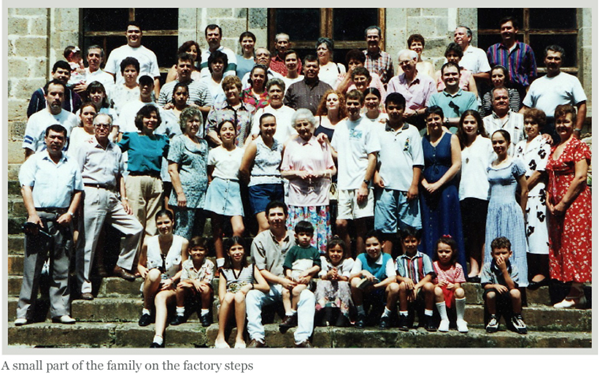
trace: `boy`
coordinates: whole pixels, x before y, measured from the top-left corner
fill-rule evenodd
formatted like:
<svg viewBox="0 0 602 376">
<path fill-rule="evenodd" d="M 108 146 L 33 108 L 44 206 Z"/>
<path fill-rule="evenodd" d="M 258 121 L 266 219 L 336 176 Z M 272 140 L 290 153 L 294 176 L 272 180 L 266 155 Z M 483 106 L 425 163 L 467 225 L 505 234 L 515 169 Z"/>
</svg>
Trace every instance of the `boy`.
<svg viewBox="0 0 602 376">
<path fill-rule="evenodd" d="M 284 330 L 297 325 L 297 308 L 299 301 L 301 292 L 306 289 L 312 278 L 320 271 L 321 263 L 319 252 L 317 248 L 310 246 L 314 231 L 312 224 L 307 221 L 299 221 L 295 227 L 295 237 L 297 245 L 293 246 L 287 254 L 283 265 L 286 278 L 297 283 L 293 288 L 282 290 L 282 299 L 285 311 L 285 317 L 280 325 L 280 329 Z"/>
<path fill-rule="evenodd" d="M 350 275 L 350 281 L 352 297 L 354 303 L 357 308 L 357 318 L 355 324 L 356 327 L 362 329 L 366 324 L 366 314 L 364 306 L 364 300 L 367 299 L 372 305 L 372 313 L 384 305 L 386 300 L 386 305 L 380 319 L 379 327 L 383 329 L 389 328 L 391 324 L 391 317 L 397 298 L 399 286 L 395 281 L 395 270 L 393 260 L 391 255 L 382 252 L 382 236 L 379 232 L 372 230 L 366 234 L 365 243 L 365 252 L 358 255 L 356 259 Z"/>
<path fill-rule="evenodd" d="M 507 307 L 510 302 L 513 315 L 509 324 L 520 334 L 527 334 L 527 327 L 521 315 L 522 310 L 521 301 L 521 293 L 518 287 L 518 280 L 519 278 L 518 269 L 513 269 L 510 260 L 512 253 L 510 241 L 504 237 L 498 237 L 492 241 L 491 246 L 492 261 L 490 265 L 485 265 L 482 272 L 481 279 L 481 283 L 484 289 L 484 297 L 486 309 L 490 315 L 489 321 L 485 328 L 488 333 L 493 333 L 497 331 L 499 326 L 499 322 L 497 314 L 498 308 Z"/>
<path fill-rule="evenodd" d="M 374 209 L 375 221 L 374 228 L 384 233 L 387 237 L 383 246 L 383 252 L 392 254 L 393 243 L 391 239 L 398 231 L 406 227 L 422 228 L 418 187 L 424 162 L 421 137 L 416 127 L 404 122 L 405 98 L 400 93 L 391 93 L 386 97 L 385 104 L 388 118 L 386 124 L 378 126 L 378 137 L 381 147 L 378 157 L 377 171 L 375 172 L 374 179 L 376 204 Z"/>
<path fill-rule="evenodd" d="M 435 276 L 432 260 L 428 255 L 418 251 L 421 235 L 421 230 L 417 230 L 413 228 L 405 228 L 401 233 L 401 243 L 403 254 L 396 258 L 397 278 L 397 283 L 399 283 L 399 296 L 400 318 L 399 326 L 402 331 L 407 331 L 412 324 L 409 320 L 409 311 L 408 306 L 419 299 L 424 300 L 425 330 L 432 332 L 438 330 L 435 324 L 433 315 L 434 301 L 434 290 L 435 286 L 432 282 Z"/>
<path fill-rule="evenodd" d="M 172 320 L 171 325 L 178 325 L 186 322 L 185 309 L 185 301 L 193 297 L 201 300 L 200 320 L 204 328 L 212 324 L 212 318 L 209 312 L 212 302 L 212 293 L 213 291 L 211 283 L 213 278 L 215 265 L 206 257 L 208 253 L 207 240 L 199 236 L 197 236 L 191 239 L 188 249 L 189 258 L 182 263 L 182 268 L 179 282 L 176 289 L 176 317 Z"/>
</svg>

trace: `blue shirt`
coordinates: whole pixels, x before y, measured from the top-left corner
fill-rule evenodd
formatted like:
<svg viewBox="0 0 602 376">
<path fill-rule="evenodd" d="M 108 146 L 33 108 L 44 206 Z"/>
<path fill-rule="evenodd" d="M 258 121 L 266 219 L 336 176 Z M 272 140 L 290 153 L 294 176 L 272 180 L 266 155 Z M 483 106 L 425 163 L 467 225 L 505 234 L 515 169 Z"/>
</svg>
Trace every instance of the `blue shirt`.
<svg viewBox="0 0 602 376">
<path fill-rule="evenodd" d="M 404 254 L 397 257 L 396 262 L 397 273 L 402 277 L 411 279 L 414 283 L 418 283 L 430 273 L 435 278 L 435 273 L 431 259 L 428 255 L 418 251 L 412 258 Z"/>
<path fill-rule="evenodd" d="M 164 135 L 158 135 L 144 136 L 135 132 L 127 132 L 123 134 L 122 139 L 118 144 L 123 152 L 128 152 L 128 171 L 140 174 L 159 175 L 161 171 L 162 160 L 163 156 L 166 156 L 169 149 L 169 138 Z"/>
<path fill-rule="evenodd" d="M 473 93 L 464 91 L 460 88 L 459 91 L 453 95 L 444 90 L 444 91 L 431 95 L 428 102 L 428 107 L 434 106 L 438 106 L 442 108 L 445 117 L 450 118 L 459 118 L 467 109 L 478 110 L 478 104 L 476 96 Z"/>
</svg>

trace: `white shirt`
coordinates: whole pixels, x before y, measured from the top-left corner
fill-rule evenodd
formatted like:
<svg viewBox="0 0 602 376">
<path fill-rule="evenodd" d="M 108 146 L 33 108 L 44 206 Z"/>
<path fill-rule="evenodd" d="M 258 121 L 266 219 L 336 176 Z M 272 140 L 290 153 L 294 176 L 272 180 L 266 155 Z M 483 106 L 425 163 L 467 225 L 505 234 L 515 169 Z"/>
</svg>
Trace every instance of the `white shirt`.
<svg viewBox="0 0 602 376">
<path fill-rule="evenodd" d="M 296 135 L 297 133 L 292 124 L 292 118 L 295 112 L 293 108 L 283 105 L 279 108 L 275 109 L 270 105 L 263 108 L 258 109 L 253 118 L 253 123 L 251 131 L 251 135 L 258 135 L 260 131 L 259 126 L 259 120 L 262 115 L 266 113 L 274 115 L 276 119 L 276 130 L 274 137 L 279 143 L 284 144 L 292 135 Z"/>
<path fill-rule="evenodd" d="M 461 175 L 459 186 L 459 199 L 461 201 L 467 198 L 474 198 L 482 200 L 488 200 L 489 188 L 489 183 L 487 177 L 487 168 L 495 157 L 492 145 L 491 140 L 478 134 L 475 140 L 470 147 L 466 147 L 462 150 L 461 155 L 462 162 Z"/>
<path fill-rule="evenodd" d="M 537 108 L 545 112 L 547 117 L 554 117 L 554 112 L 557 106 L 563 104 L 568 104 L 575 105 L 588 99 L 578 78 L 566 73 L 562 72 L 553 77 L 543 76 L 535 80 L 531 85 L 524 99 L 523 104 L 528 107 Z"/>
<path fill-rule="evenodd" d="M 229 151 L 222 146 L 220 146 L 210 150 L 207 165 L 210 166 L 214 166 L 212 177 L 215 178 L 220 178 L 226 180 L 238 180 L 238 174 L 244 152 L 244 149 L 237 147 L 231 151 Z"/>
<path fill-rule="evenodd" d="M 494 112 L 490 115 L 483 118 L 484 128 L 490 138 L 494 132 L 499 129 L 503 129 L 509 132 L 512 144 L 509 147 L 508 153 L 510 156 L 514 156 L 514 150 L 517 144 L 525 138 L 524 131 L 524 114 L 516 113 L 510 110 L 504 119 L 499 118 L 497 114 Z"/>
<path fill-rule="evenodd" d="M 100 82 L 104 87 L 108 98 L 110 98 L 111 93 L 115 84 L 114 81 L 114 77 L 108 73 L 99 68 L 99 69 L 94 72 L 90 72 L 89 68 L 85 68 L 85 80 L 86 84 L 90 84 L 91 82 L 96 81 Z"/>
<path fill-rule="evenodd" d="M 121 73 L 120 63 L 127 57 L 133 57 L 137 59 L 140 64 L 140 69 L 139 76 L 148 75 L 155 78 L 160 76 L 159 67 L 155 53 L 149 49 L 143 46 L 133 48 L 126 44 L 113 50 L 109 55 L 105 69 L 105 71 L 115 75 L 116 79 L 116 84 L 119 85 L 124 83 L 124 79 Z"/>
<path fill-rule="evenodd" d="M 490 72 L 491 68 L 488 61 L 487 56 L 485 51 L 476 47 L 468 46 L 466 50 L 463 54 L 463 56 L 458 65 L 474 73 Z"/>
<path fill-rule="evenodd" d="M 221 45 L 217 50 L 222 52 L 222 53 L 226 54 L 228 61 L 228 65 L 224 69 L 224 77 L 230 75 L 236 75 L 236 71 L 237 59 L 236 54 L 230 49 Z M 201 70 L 200 72 L 201 78 L 211 76 L 208 65 L 208 60 L 211 54 L 211 50 L 207 49 L 202 51 L 201 56 Z"/>
<path fill-rule="evenodd" d="M 66 128 L 67 132 L 67 138 L 64 151 L 68 146 L 68 138 L 73 128 L 79 126 L 79 120 L 77 116 L 72 113 L 62 109 L 60 113 L 54 116 L 47 107 L 33 114 L 28 120 L 22 145 L 22 148 L 33 150 L 35 153 L 46 149 L 46 145 L 44 141 L 46 129 L 50 126 L 55 124 L 59 124 Z"/>
</svg>

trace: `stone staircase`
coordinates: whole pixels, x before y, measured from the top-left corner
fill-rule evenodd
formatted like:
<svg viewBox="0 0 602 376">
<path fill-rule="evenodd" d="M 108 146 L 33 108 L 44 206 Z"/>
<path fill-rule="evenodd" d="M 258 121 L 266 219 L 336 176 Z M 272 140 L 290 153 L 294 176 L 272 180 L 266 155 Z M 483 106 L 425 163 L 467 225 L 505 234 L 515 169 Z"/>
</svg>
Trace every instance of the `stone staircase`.
<svg viewBox="0 0 602 376">
<path fill-rule="evenodd" d="M 42 313 L 33 324 L 17 327 L 13 325 L 21 282 L 23 263 L 23 237 L 21 227 L 26 215 L 21 198 L 17 178 L 19 165 L 8 165 L 8 266 L 8 347 L 110 348 L 145 348 L 149 346 L 154 332 L 154 326 L 139 327 L 137 323 L 142 307 L 140 291 L 141 279 L 129 282 L 113 277 L 98 279 L 95 288 L 96 299 L 92 301 L 74 300 L 72 304 L 72 316 L 78 320 L 75 325 L 52 324 L 47 316 L 47 302 L 42 292 L 37 311 Z M 488 335 L 483 328 L 483 310 L 482 289 L 479 284 L 467 283 L 465 287 L 467 299 L 465 320 L 469 323 L 469 333 L 461 334 L 453 329 L 447 333 L 430 333 L 421 328 L 415 328 L 403 333 L 395 328 L 383 330 L 371 326 L 361 330 L 353 328 L 316 327 L 312 340 L 314 346 L 320 348 L 488 348 L 494 347 L 511 348 L 592 348 L 592 309 L 557 310 L 551 307 L 550 288 L 544 286 L 537 291 L 526 291 L 526 305 L 523 310 L 523 316 L 529 328 L 528 335 L 520 335 L 505 329 L 503 323 L 498 333 Z M 217 307 L 213 306 L 214 322 L 209 328 L 202 327 L 194 313 L 186 323 L 176 327 L 168 327 L 165 336 L 166 346 L 172 348 L 212 347 L 217 333 Z M 276 324 L 266 324 L 266 341 L 271 348 L 294 347 L 293 330 L 281 335 Z M 591 289 L 587 290 L 591 303 Z M 234 329 L 230 339 L 233 344 Z M 214 282 L 217 292 L 217 281 Z"/>
</svg>

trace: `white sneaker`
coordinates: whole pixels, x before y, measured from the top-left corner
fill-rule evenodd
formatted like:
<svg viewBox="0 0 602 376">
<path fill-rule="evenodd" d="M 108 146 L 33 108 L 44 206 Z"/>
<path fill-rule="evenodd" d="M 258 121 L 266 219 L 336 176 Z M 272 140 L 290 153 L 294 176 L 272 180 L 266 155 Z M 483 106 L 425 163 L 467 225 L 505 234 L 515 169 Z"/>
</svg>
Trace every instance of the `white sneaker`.
<svg viewBox="0 0 602 376">
<path fill-rule="evenodd" d="M 440 323 L 438 330 L 441 332 L 448 332 L 449 330 L 449 326 L 450 324 L 449 320 L 441 320 Z"/>
<path fill-rule="evenodd" d="M 466 333 L 468 332 L 468 328 L 467 323 L 465 320 L 457 320 L 456 325 L 457 323 L 457 326 L 458 332 L 462 333 Z"/>
<path fill-rule="evenodd" d="M 217 349 L 226 349 L 230 348 L 230 347 L 227 342 L 222 342 L 224 343 L 215 343 L 215 346 L 213 346 Z"/>
<path fill-rule="evenodd" d="M 45 275 L 48 276 L 50 275 L 49 260 L 46 260 L 44 263 L 42 268 L 41 275 Z"/>
<path fill-rule="evenodd" d="M 76 320 L 68 315 L 62 315 L 62 316 L 54 318 L 53 317 L 53 322 L 57 323 L 66 324 L 73 324 L 77 321 Z"/>
<path fill-rule="evenodd" d="M 241 343 L 237 342 L 234 347 L 236 349 L 242 349 L 246 348 L 246 343 L 244 342 Z"/>
<path fill-rule="evenodd" d="M 14 325 L 16 326 L 20 326 L 24 325 L 28 323 L 28 320 L 25 318 L 18 318 L 14 321 Z"/>
</svg>

